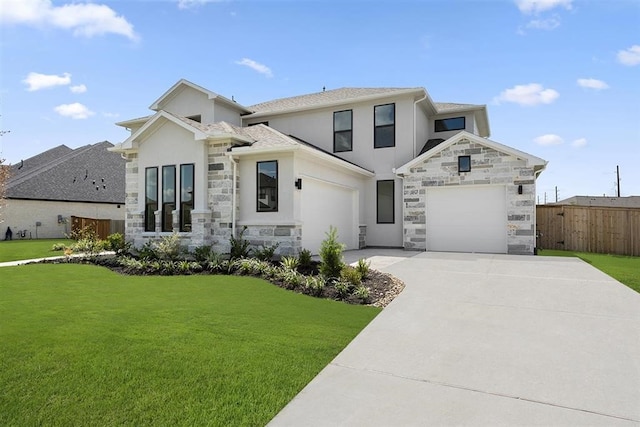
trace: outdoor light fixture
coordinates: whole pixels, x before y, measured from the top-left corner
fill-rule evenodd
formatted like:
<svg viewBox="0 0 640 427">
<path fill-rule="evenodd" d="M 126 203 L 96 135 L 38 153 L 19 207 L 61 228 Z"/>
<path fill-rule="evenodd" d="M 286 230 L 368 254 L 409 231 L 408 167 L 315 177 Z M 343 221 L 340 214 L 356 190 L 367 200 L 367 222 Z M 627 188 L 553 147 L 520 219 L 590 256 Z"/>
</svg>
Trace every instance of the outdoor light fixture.
<svg viewBox="0 0 640 427">
<path fill-rule="evenodd" d="M 301 178 L 299 178 L 295 181 L 294 185 L 295 184 L 296 189 L 301 190 L 302 188 L 302 182 Z"/>
<path fill-rule="evenodd" d="M 523 187 L 522 185 L 518 185 L 518 194 L 521 195 L 523 194 Z"/>
</svg>

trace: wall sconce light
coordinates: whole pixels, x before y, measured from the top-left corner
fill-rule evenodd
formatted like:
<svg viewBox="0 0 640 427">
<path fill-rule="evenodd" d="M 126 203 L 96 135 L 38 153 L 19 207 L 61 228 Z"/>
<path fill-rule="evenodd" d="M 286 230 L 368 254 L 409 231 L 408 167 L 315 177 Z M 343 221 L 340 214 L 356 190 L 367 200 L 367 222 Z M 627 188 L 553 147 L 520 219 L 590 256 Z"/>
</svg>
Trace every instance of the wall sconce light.
<svg viewBox="0 0 640 427">
<path fill-rule="evenodd" d="M 518 185 L 518 194 L 521 195 L 523 194 L 523 187 L 522 185 Z"/>
<path fill-rule="evenodd" d="M 299 190 L 303 189 L 302 188 L 302 180 L 301 178 L 297 178 L 295 182 L 295 188 Z"/>
</svg>

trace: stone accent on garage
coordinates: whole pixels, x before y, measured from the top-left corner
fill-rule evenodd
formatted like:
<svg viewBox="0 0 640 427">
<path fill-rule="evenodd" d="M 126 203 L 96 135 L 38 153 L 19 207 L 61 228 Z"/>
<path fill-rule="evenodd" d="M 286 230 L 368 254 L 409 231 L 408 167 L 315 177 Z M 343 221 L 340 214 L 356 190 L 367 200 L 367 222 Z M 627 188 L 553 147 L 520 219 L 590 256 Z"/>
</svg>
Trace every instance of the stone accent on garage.
<svg viewBox="0 0 640 427">
<path fill-rule="evenodd" d="M 426 250 L 429 237 L 426 233 L 426 188 L 433 187 L 471 185 L 506 185 L 507 191 L 506 199 L 507 207 L 507 253 L 512 254 L 533 254 L 535 245 L 535 184 L 534 167 L 527 167 L 527 162 L 512 155 L 481 144 L 463 137 L 461 140 L 428 157 L 424 161 L 410 168 L 403 181 L 404 225 L 404 248 L 412 250 Z M 471 161 L 471 171 L 458 173 L 458 156 L 470 155 Z M 522 185 L 522 195 L 517 191 Z"/>
<path fill-rule="evenodd" d="M 257 250 L 267 246 L 278 244 L 275 254 L 282 256 L 290 256 L 299 254 L 302 248 L 301 244 L 302 236 L 302 226 L 298 224 L 290 224 L 267 225 L 254 224 L 238 227 L 237 234 L 244 229 L 243 238 L 250 242 L 250 248 Z"/>
<path fill-rule="evenodd" d="M 208 235 L 205 235 L 203 242 L 212 246 L 215 251 L 221 253 L 228 253 L 230 245 L 229 240 L 232 235 L 232 213 L 233 207 L 232 203 L 234 179 L 233 174 L 233 164 L 226 154 L 231 143 L 226 142 L 224 143 L 210 143 L 208 149 L 207 188 L 207 205 L 211 211 L 210 224 L 205 223 L 205 227 L 208 231 Z"/>
<path fill-rule="evenodd" d="M 359 228 L 359 246 L 358 244 L 359 249 L 363 249 L 366 248 L 366 233 L 367 229 L 366 225 L 360 225 Z"/>
</svg>

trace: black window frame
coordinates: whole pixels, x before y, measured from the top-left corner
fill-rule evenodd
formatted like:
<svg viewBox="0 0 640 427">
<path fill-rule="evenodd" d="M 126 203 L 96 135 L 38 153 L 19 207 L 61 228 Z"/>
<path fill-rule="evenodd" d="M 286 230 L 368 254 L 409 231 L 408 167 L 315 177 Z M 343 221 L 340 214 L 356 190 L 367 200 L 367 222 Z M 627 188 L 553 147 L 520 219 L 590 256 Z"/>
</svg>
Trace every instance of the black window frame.
<svg viewBox="0 0 640 427">
<path fill-rule="evenodd" d="M 161 232 L 173 232 L 173 220 L 172 211 L 176 209 L 176 199 L 177 201 L 176 192 L 176 165 L 162 165 L 162 215 Z M 166 186 L 165 174 L 165 170 L 172 168 L 173 170 L 173 201 L 165 201 L 165 191 L 170 190 Z M 168 209 L 169 206 L 172 209 Z"/>
<path fill-rule="evenodd" d="M 195 204 L 195 163 L 187 163 L 185 164 L 180 164 L 180 195 L 179 199 L 180 213 L 180 232 L 192 232 L 192 227 L 191 212 L 194 208 Z M 183 172 L 187 167 L 191 167 L 191 192 L 190 190 L 191 197 L 189 201 L 185 202 L 183 199 L 183 194 L 185 191 L 184 187 L 185 183 Z"/>
<path fill-rule="evenodd" d="M 257 161 L 256 164 L 256 212 L 278 212 L 279 206 L 279 188 L 278 190 L 279 182 L 279 167 L 278 160 L 268 160 L 266 161 Z M 266 163 L 275 163 L 275 191 L 272 197 L 274 198 L 275 206 L 273 209 L 261 208 L 261 193 L 260 170 L 260 165 Z"/>
<path fill-rule="evenodd" d="M 470 172 L 471 170 L 471 156 L 467 155 L 463 155 L 465 156 L 458 156 L 458 172 L 461 173 L 466 172 Z M 466 167 L 463 167 L 463 162 L 465 159 L 467 163 Z"/>
<path fill-rule="evenodd" d="M 395 134 L 396 112 L 395 103 L 388 103 L 374 106 L 374 149 L 383 148 L 388 148 L 395 147 Z M 376 110 L 382 107 L 386 107 L 389 106 L 393 106 L 393 124 L 378 125 L 376 121 Z M 392 128 L 392 141 L 391 145 L 380 145 L 382 144 L 379 140 L 378 130 L 388 129 L 386 128 Z"/>
<path fill-rule="evenodd" d="M 454 117 L 442 119 L 438 119 L 434 120 L 434 132 L 444 132 L 460 130 L 466 130 L 466 116 L 460 116 L 458 117 Z M 446 125 L 446 122 L 449 121 L 459 120 L 462 119 L 462 126 L 460 127 L 453 126 L 451 128 Z"/>
<path fill-rule="evenodd" d="M 158 193 L 159 188 L 158 185 L 158 167 L 149 167 L 145 168 L 145 198 L 144 221 L 144 232 L 155 232 L 155 213 L 158 209 L 158 200 L 159 202 Z M 149 183 L 150 185 L 149 176 L 149 172 L 155 171 L 155 198 L 154 203 L 149 201 Z"/>
<path fill-rule="evenodd" d="M 389 180 L 380 180 L 376 181 L 376 220 L 377 224 L 395 224 L 395 180 L 391 179 Z M 391 183 L 391 221 L 382 221 L 380 218 L 381 208 L 380 189 L 380 185 L 384 183 L 385 184 Z"/>
<path fill-rule="evenodd" d="M 333 152 L 346 152 L 353 151 L 353 112 L 352 108 L 347 110 L 334 111 L 333 116 Z M 336 115 L 340 114 L 343 113 L 350 113 L 350 120 L 349 129 L 341 130 L 336 130 Z M 338 135 L 349 135 L 349 149 L 338 149 L 336 143 Z"/>
</svg>

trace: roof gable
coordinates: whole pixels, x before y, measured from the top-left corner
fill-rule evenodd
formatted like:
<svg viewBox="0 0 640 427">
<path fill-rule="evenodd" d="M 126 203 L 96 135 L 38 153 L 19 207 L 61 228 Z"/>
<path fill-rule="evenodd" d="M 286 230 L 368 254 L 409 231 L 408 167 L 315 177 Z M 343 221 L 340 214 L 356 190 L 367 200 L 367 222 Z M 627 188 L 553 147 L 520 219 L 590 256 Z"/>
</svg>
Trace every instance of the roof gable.
<svg viewBox="0 0 640 427">
<path fill-rule="evenodd" d="M 209 99 L 226 105 L 242 113 L 248 113 L 251 111 L 234 101 L 193 83 L 185 79 L 181 79 L 150 105 L 149 109 L 156 111 L 161 110 L 166 102 L 179 94 L 183 90 L 186 88 L 191 88 L 205 95 Z"/>
<path fill-rule="evenodd" d="M 513 156 L 526 161 L 527 165 L 532 167 L 536 170 L 542 170 L 546 167 L 547 161 L 535 156 L 491 140 L 477 136 L 466 131 L 461 132 L 427 150 L 395 171 L 397 175 L 404 175 L 409 173 L 410 169 L 426 161 L 431 157 L 463 139 L 467 139 L 473 142 Z"/>
</svg>

